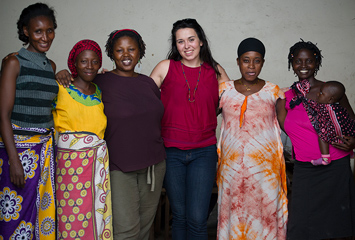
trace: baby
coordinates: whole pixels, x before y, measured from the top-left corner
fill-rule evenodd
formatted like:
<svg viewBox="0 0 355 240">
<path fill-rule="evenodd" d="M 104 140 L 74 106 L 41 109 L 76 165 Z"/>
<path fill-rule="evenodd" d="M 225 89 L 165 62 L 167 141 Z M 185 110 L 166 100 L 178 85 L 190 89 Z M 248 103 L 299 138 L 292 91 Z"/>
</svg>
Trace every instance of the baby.
<svg viewBox="0 0 355 240">
<path fill-rule="evenodd" d="M 340 142 L 340 139 L 337 137 L 348 136 L 355 136 L 355 120 L 351 119 L 348 113 L 345 108 L 338 104 L 339 100 L 345 95 L 345 88 L 343 84 L 339 82 L 335 81 L 330 81 L 323 84 L 317 96 L 316 104 L 312 106 L 316 113 L 316 118 L 314 122 L 311 121 L 319 137 L 318 140 L 321 153 L 321 158 L 311 161 L 313 165 L 328 165 L 331 161 L 329 150 L 329 143 L 336 142 Z"/>
<path fill-rule="evenodd" d="M 334 81 L 325 82 L 320 89 L 316 101 L 306 98 L 307 93 L 310 91 L 310 85 L 309 80 L 305 79 L 295 83 L 290 87 L 295 91 L 296 95 L 293 101 L 295 105 L 298 102 L 302 102 L 312 125 L 319 136 L 318 140 L 321 153 L 320 158 L 311 161 L 313 165 L 328 165 L 331 161 L 329 150 L 329 144 L 333 142 L 341 143 L 339 137 L 346 136 L 351 136 L 355 137 L 355 120 L 351 119 L 346 109 L 338 103 L 345 94 L 345 87 L 340 82 Z M 294 107 L 290 104 L 291 108 Z"/>
</svg>

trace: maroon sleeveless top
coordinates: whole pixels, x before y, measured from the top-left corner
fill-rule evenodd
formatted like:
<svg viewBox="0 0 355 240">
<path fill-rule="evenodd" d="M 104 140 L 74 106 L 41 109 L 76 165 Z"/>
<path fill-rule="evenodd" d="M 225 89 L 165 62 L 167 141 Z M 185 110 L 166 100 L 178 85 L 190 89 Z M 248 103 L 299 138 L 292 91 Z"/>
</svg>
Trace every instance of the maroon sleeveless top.
<svg viewBox="0 0 355 240">
<path fill-rule="evenodd" d="M 196 91 L 194 97 L 194 92 L 198 79 L 200 67 L 193 68 L 183 65 L 186 77 L 185 79 L 180 61 L 170 60 L 169 70 L 161 87 L 161 99 L 164 105 L 165 110 L 162 122 L 162 136 L 166 147 L 175 147 L 184 150 L 206 147 L 211 145 L 216 144 L 216 136 L 215 132 L 217 125 L 216 111 L 218 104 L 218 83 L 214 69 L 210 65 L 203 63 L 201 69 L 201 73 Z M 189 92 L 186 78 L 190 86 L 190 100 L 195 102 L 189 102 Z"/>
</svg>

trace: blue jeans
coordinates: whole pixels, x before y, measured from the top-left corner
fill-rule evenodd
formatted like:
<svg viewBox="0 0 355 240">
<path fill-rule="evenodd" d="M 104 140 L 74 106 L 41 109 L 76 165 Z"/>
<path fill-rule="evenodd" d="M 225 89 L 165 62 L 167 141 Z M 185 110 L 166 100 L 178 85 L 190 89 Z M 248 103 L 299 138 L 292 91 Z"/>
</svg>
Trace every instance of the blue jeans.
<svg viewBox="0 0 355 240">
<path fill-rule="evenodd" d="M 177 148 L 166 148 L 167 157 L 166 164 L 166 173 L 164 183 L 170 203 L 173 216 L 172 223 L 172 236 L 173 240 L 208 239 L 207 230 L 207 224 L 209 204 L 215 179 L 216 172 L 217 154 L 215 144 L 207 147 L 188 150 L 181 150 Z"/>
</svg>

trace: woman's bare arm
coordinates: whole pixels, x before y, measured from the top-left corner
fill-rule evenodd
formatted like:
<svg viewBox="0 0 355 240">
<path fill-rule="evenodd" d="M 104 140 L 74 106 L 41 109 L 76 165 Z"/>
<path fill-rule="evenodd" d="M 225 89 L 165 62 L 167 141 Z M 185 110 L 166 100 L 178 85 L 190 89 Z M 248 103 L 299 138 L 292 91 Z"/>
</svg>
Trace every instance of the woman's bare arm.
<svg viewBox="0 0 355 240">
<path fill-rule="evenodd" d="M 230 79 L 224 69 L 224 68 L 219 65 L 217 65 L 218 69 L 221 74 L 218 78 L 218 83 L 220 84 L 224 82 L 230 81 Z"/>
<path fill-rule="evenodd" d="M 339 103 L 340 103 L 340 105 L 344 107 L 348 112 L 351 118 L 354 119 L 355 119 L 355 115 L 353 110 L 350 104 L 346 95 L 344 95 L 341 99 Z"/>
<path fill-rule="evenodd" d="M 286 101 L 287 100 L 283 99 L 279 98 L 276 103 L 276 108 L 277 118 L 280 126 L 283 131 L 285 131 L 284 128 L 284 123 L 287 113 L 287 111 L 285 107 Z"/>
<path fill-rule="evenodd" d="M 11 122 L 11 116 L 14 104 L 16 91 L 16 80 L 20 70 L 20 66 L 18 61 L 15 56 L 11 56 L 5 61 L 3 65 L 2 74 L 0 78 L 0 131 L 2 139 L 5 145 L 6 150 L 9 158 L 10 170 L 10 179 L 13 184 L 19 187 L 23 188 L 25 184 L 24 169 L 23 171 L 22 163 L 20 162 L 17 150 L 15 144 Z"/>
<path fill-rule="evenodd" d="M 160 62 L 159 62 L 156 67 L 155 67 L 150 75 L 150 76 L 155 82 L 158 87 L 159 88 L 160 88 L 168 72 L 170 63 L 170 60 L 164 60 Z"/>
<path fill-rule="evenodd" d="M 341 137 L 337 137 L 342 140 L 343 143 L 337 143 L 333 142 L 332 145 L 333 146 L 341 150 L 348 151 L 350 151 L 354 149 L 355 147 L 355 138 L 350 136 L 345 136 Z M 353 119 L 355 119 L 355 115 L 353 110 L 350 105 L 350 104 L 346 95 L 344 95 L 342 99 L 340 101 L 340 105 L 347 109 L 348 112 L 350 117 Z"/>
</svg>

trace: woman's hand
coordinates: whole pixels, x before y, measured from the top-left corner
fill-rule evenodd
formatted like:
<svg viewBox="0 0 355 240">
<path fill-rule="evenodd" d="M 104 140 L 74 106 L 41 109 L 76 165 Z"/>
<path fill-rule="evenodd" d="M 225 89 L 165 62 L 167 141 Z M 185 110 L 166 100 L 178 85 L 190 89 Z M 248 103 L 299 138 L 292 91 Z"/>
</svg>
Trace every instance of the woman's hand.
<svg viewBox="0 0 355 240">
<path fill-rule="evenodd" d="M 102 68 L 101 72 L 99 73 L 104 74 L 107 72 L 109 72 L 109 70 L 105 68 Z"/>
<path fill-rule="evenodd" d="M 355 147 L 355 138 L 350 136 L 346 136 L 340 137 L 338 136 L 339 139 L 342 140 L 343 143 L 339 143 L 333 142 L 331 143 L 333 147 L 337 148 L 341 150 L 348 151 L 352 151 Z"/>
<path fill-rule="evenodd" d="M 74 80 L 70 73 L 69 74 L 68 70 L 65 69 L 60 71 L 56 74 L 56 79 L 60 85 L 61 85 L 66 88 L 70 86 L 71 82 L 75 81 Z"/>
<path fill-rule="evenodd" d="M 283 87 L 285 88 L 280 88 L 280 90 L 284 92 L 284 93 L 288 91 L 289 89 L 290 91 L 290 87 Z"/>
<path fill-rule="evenodd" d="M 11 159 L 9 159 L 10 169 L 10 177 L 11 183 L 20 188 L 24 188 L 26 183 L 25 179 L 23 166 L 18 157 L 17 158 Z"/>
</svg>

